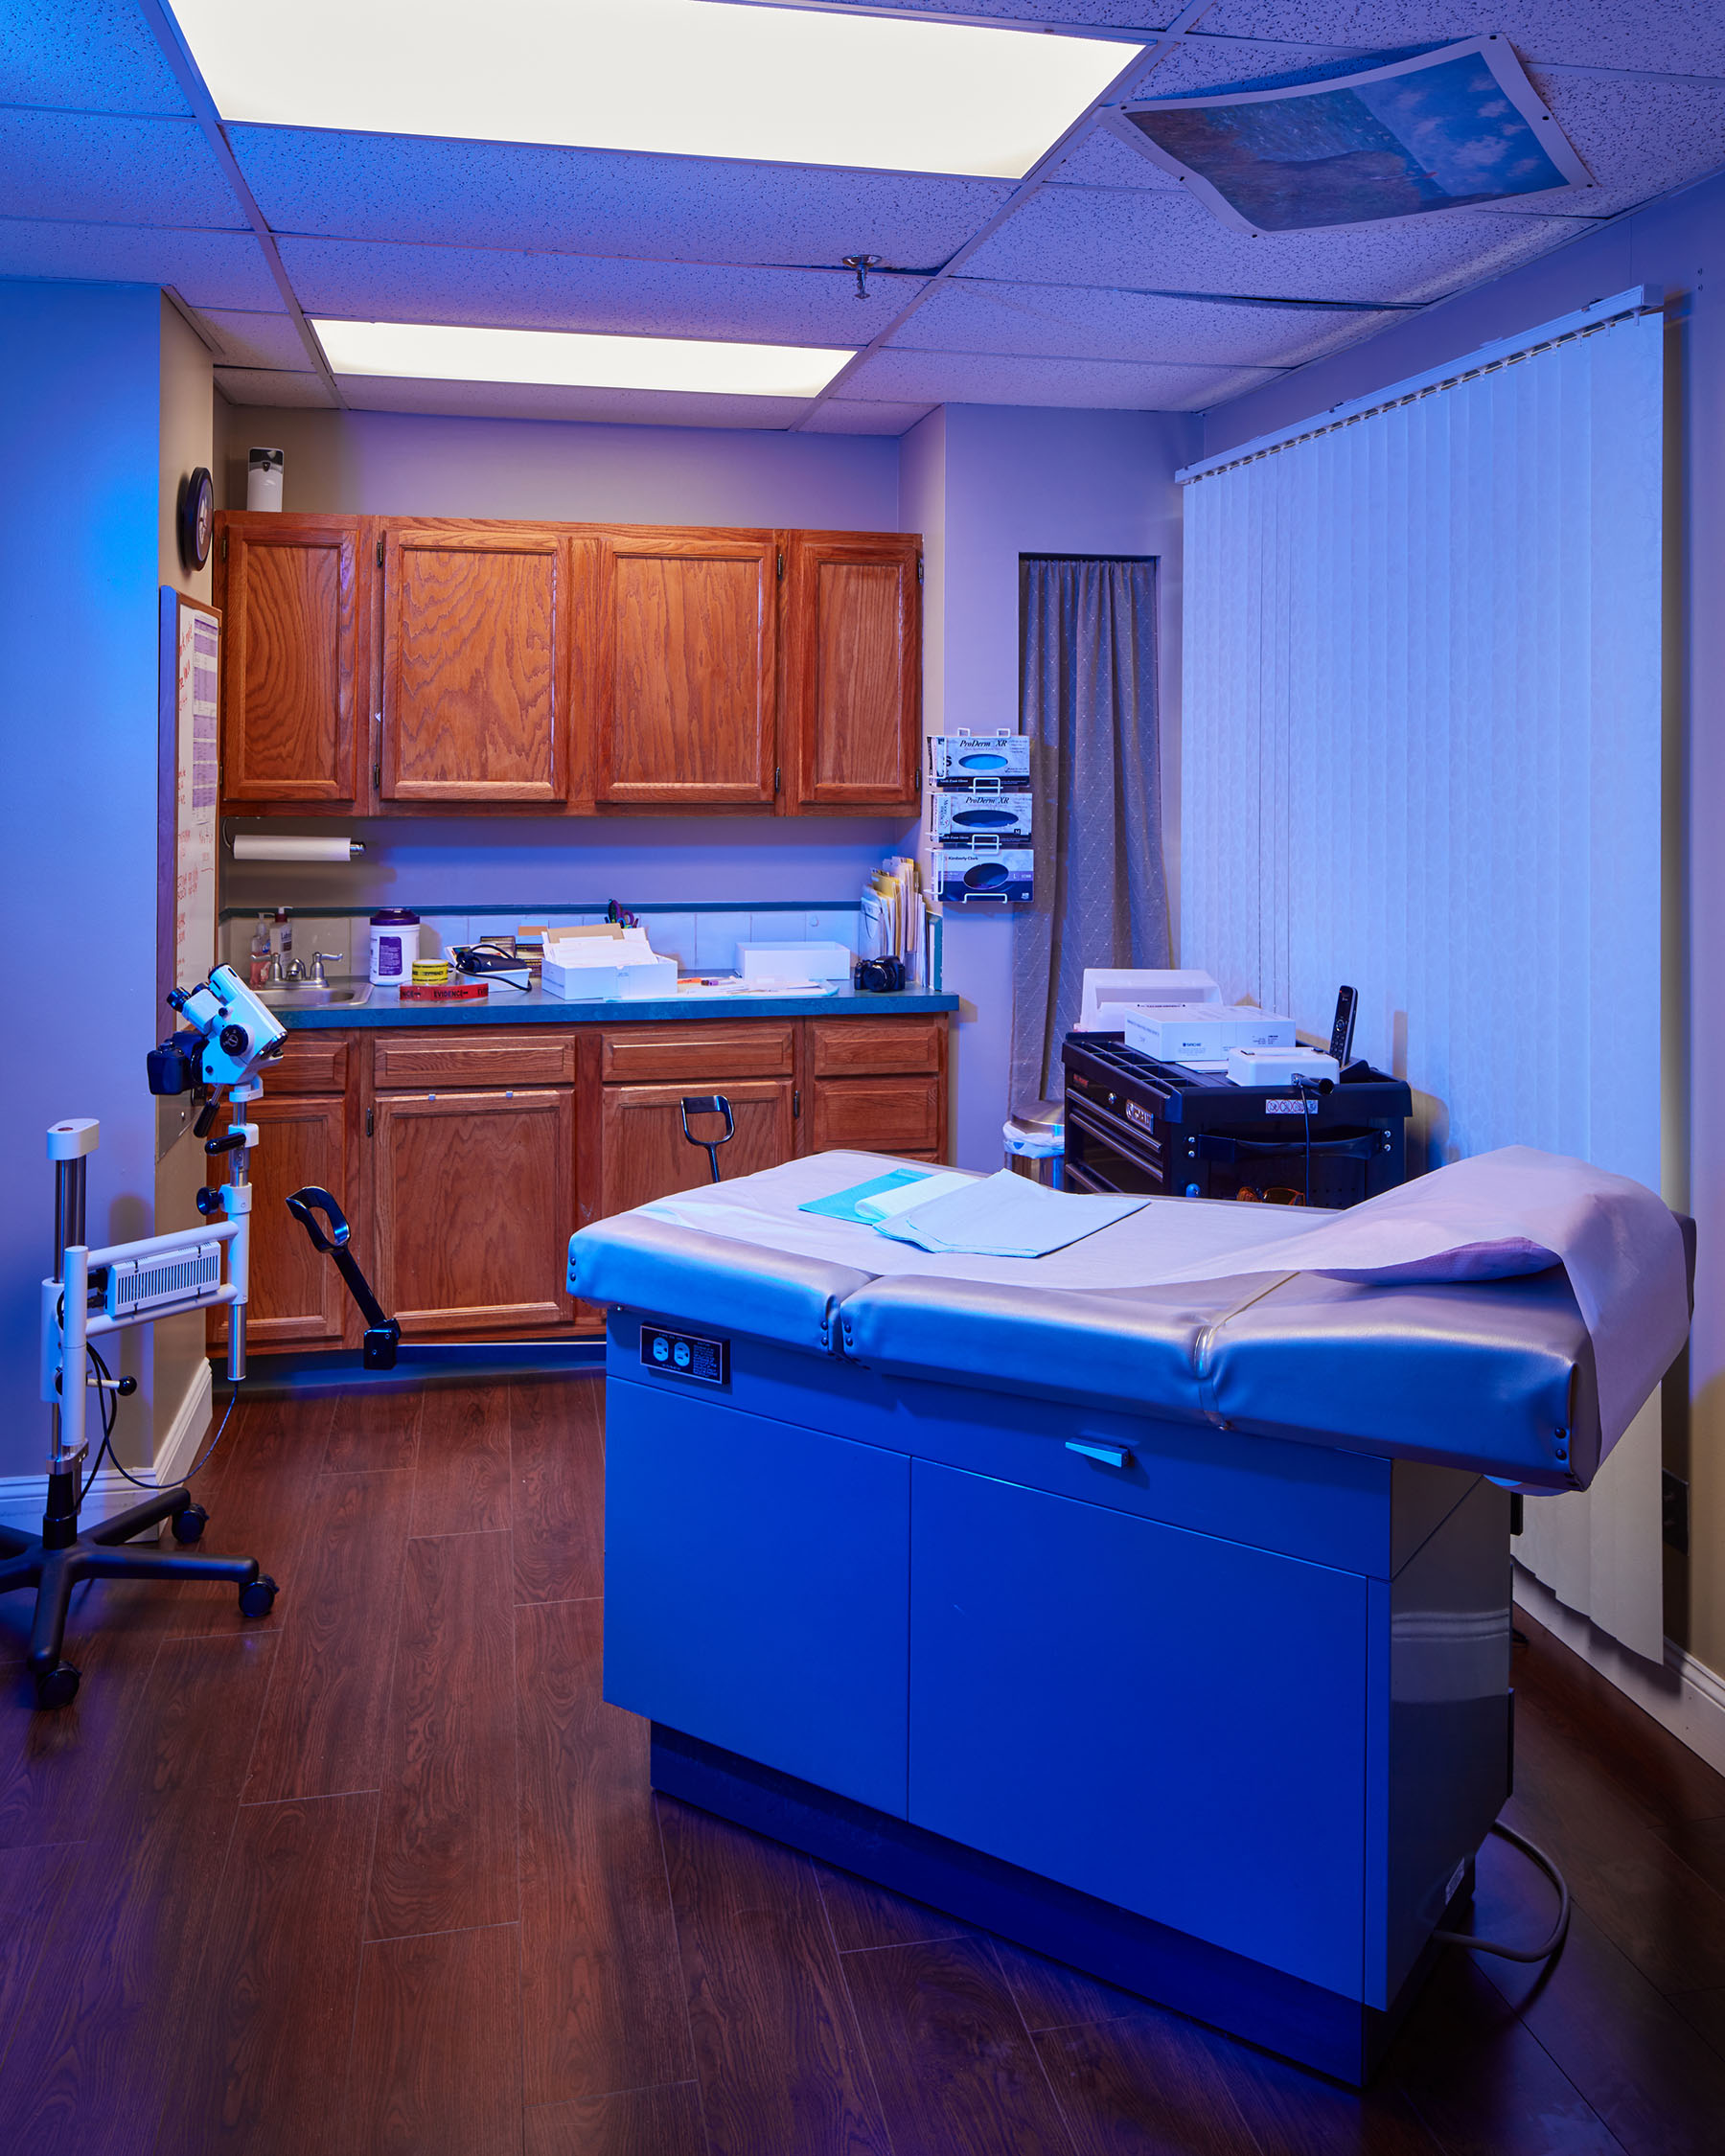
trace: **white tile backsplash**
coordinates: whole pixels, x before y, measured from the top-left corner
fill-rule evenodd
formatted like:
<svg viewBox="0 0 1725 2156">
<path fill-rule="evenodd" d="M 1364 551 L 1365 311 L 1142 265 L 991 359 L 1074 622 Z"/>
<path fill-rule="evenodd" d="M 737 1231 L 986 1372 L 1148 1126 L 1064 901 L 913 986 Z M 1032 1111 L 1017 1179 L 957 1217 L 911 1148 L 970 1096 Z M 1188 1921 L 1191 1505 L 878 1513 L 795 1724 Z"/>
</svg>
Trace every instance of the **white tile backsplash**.
<svg viewBox="0 0 1725 2156">
<path fill-rule="evenodd" d="M 855 955 L 858 937 L 858 914 L 854 911 L 846 909 L 827 911 L 812 910 L 806 916 L 806 935 L 810 941 L 831 941 L 839 944 Z"/>
<path fill-rule="evenodd" d="M 692 913 L 653 913 L 641 916 L 653 949 L 659 955 L 676 957 L 685 972 L 698 970 L 696 923 L 698 917 Z"/>
<path fill-rule="evenodd" d="M 736 968 L 736 945 L 740 935 L 747 935 L 748 916 L 743 913 L 727 912 L 703 912 L 695 916 L 695 967 L 700 972 L 729 972 Z"/>
</svg>

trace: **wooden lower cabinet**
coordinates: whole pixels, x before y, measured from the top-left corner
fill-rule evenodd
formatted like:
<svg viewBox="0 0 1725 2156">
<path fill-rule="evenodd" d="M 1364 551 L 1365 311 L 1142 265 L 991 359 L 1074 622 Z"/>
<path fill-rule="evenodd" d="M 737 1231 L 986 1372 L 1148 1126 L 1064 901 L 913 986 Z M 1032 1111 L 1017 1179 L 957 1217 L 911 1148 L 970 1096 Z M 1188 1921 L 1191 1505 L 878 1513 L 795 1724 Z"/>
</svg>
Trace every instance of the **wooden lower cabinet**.
<svg viewBox="0 0 1725 2156">
<path fill-rule="evenodd" d="M 252 1108 L 261 1137 L 255 1158 L 250 1343 L 263 1352 L 358 1346 L 360 1325 L 338 1273 L 285 1211 L 286 1195 L 309 1182 L 330 1188 L 349 1214 L 355 1256 L 409 1339 L 528 1338 L 597 1331 L 603 1317 L 563 1294 L 568 1238 L 577 1227 L 708 1181 L 707 1155 L 684 1139 L 678 1106 L 685 1096 L 724 1093 L 732 1106 L 736 1135 L 718 1156 L 724 1181 L 817 1151 L 852 1149 L 936 1162 L 946 1154 L 946 1021 L 942 1015 L 864 1015 L 852 1020 L 708 1020 L 635 1025 L 416 1028 L 291 1034 L 271 1092 Z M 723 1129 L 717 1117 L 691 1125 L 702 1136 Z"/>
<path fill-rule="evenodd" d="M 250 1118 L 258 1125 L 259 1142 L 251 1158 L 252 1226 L 246 1337 L 249 1347 L 294 1349 L 340 1345 L 348 1314 L 346 1290 L 331 1259 L 319 1255 L 285 1207 L 288 1195 L 309 1184 L 329 1189 L 351 1216 L 356 1213 L 348 1097 L 339 1093 L 315 1098 L 264 1098 L 251 1104 Z M 225 1313 L 218 1313 L 211 1328 L 212 1340 L 226 1342 Z M 210 1169 L 214 1181 L 224 1171 L 218 1160 Z"/>
<path fill-rule="evenodd" d="M 707 1153 L 684 1139 L 679 1104 L 685 1096 L 722 1091 L 731 1105 L 735 1135 L 718 1153 L 722 1178 L 727 1181 L 791 1159 L 797 1150 L 793 1084 L 788 1078 L 688 1081 L 666 1085 L 610 1085 L 604 1089 L 601 1139 L 602 1191 L 599 1216 L 609 1216 L 710 1181 Z M 699 1136 L 720 1136 L 724 1122 L 715 1116 L 691 1119 L 691 1130 Z"/>
<path fill-rule="evenodd" d="M 407 1335 L 540 1331 L 568 1324 L 573 1305 L 561 1291 L 573 1215 L 574 1092 L 569 1087 L 376 1095 L 372 1139 L 377 1293 Z"/>
</svg>

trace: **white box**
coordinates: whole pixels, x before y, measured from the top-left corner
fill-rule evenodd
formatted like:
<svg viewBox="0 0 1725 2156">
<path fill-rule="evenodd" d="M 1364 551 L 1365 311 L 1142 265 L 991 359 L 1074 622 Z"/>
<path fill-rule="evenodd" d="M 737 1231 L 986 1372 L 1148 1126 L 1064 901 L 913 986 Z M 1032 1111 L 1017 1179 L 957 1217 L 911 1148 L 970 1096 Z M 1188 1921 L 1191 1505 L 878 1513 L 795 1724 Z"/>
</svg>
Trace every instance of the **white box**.
<svg viewBox="0 0 1725 2156">
<path fill-rule="evenodd" d="M 1233 1084 L 1254 1088 L 1286 1088 L 1300 1082 L 1321 1085 L 1327 1081 L 1331 1086 L 1339 1079 L 1340 1067 L 1336 1060 L 1324 1053 L 1296 1046 L 1291 1048 L 1263 1048 L 1238 1047 L 1229 1050 L 1227 1074 Z"/>
<path fill-rule="evenodd" d="M 765 978 L 849 982 L 852 967 L 852 954 L 846 947 L 835 941 L 744 941 L 737 944 L 738 970 L 744 981 Z"/>
<path fill-rule="evenodd" d="M 1222 1003 L 1221 989 L 1212 977 L 1201 971 L 1171 969 L 1084 969 L 1080 1016 L 1076 1031 L 1112 1031 L 1123 1028 L 1125 1006 L 1155 1004 Z"/>
<path fill-rule="evenodd" d="M 540 982 L 545 994 L 568 1000 L 645 999 L 675 996 L 678 966 L 674 958 L 656 956 L 643 929 L 628 929 L 614 932 L 568 931 L 547 937 Z"/>
<path fill-rule="evenodd" d="M 674 998 L 677 995 L 678 965 L 675 958 L 654 956 L 642 961 L 626 964 L 617 969 L 617 996 L 624 1000 L 636 999 Z"/>
<path fill-rule="evenodd" d="M 1247 1006 L 1230 1006 L 1215 1003 L 1133 1005 L 1122 1012 L 1126 1046 L 1163 1061 L 1222 1061 L 1234 1048 L 1295 1047 L 1297 1037 L 1293 1020 Z"/>
</svg>

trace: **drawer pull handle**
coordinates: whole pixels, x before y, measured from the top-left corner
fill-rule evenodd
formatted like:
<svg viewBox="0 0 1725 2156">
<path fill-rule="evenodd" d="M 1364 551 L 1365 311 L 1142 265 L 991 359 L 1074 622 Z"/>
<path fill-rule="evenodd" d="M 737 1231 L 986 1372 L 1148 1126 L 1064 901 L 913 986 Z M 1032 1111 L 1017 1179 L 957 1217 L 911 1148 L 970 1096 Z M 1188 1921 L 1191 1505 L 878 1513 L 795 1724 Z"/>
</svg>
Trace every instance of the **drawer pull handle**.
<svg viewBox="0 0 1725 2156">
<path fill-rule="evenodd" d="M 1067 1440 L 1066 1449 L 1115 1469 L 1123 1469 L 1134 1464 L 1134 1456 L 1129 1448 L 1097 1440 Z"/>
</svg>

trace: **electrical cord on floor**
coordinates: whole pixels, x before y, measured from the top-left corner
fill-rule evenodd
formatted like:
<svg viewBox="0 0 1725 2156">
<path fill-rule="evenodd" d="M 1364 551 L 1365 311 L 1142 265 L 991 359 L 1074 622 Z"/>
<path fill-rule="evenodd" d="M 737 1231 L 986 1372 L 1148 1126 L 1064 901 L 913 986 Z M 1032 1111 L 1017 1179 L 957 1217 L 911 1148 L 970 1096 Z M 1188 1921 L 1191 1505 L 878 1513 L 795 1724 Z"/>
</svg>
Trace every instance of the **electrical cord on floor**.
<svg viewBox="0 0 1725 2156">
<path fill-rule="evenodd" d="M 1432 1935 L 1437 1940 L 1519 1962 L 1531 1963 L 1547 1960 L 1559 1949 L 1568 1932 L 1571 1913 L 1570 1893 L 1567 1884 L 1552 1859 L 1533 1843 L 1500 1822 L 1494 1822 L 1490 1830 L 1521 1850 L 1549 1877 L 1559 1894 L 1559 1908 L 1555 1924 L 1546 1939 L 1533 1947 L 1520 1947 L 1455 1931 L 1438 1930 Z"/>
</svg>

